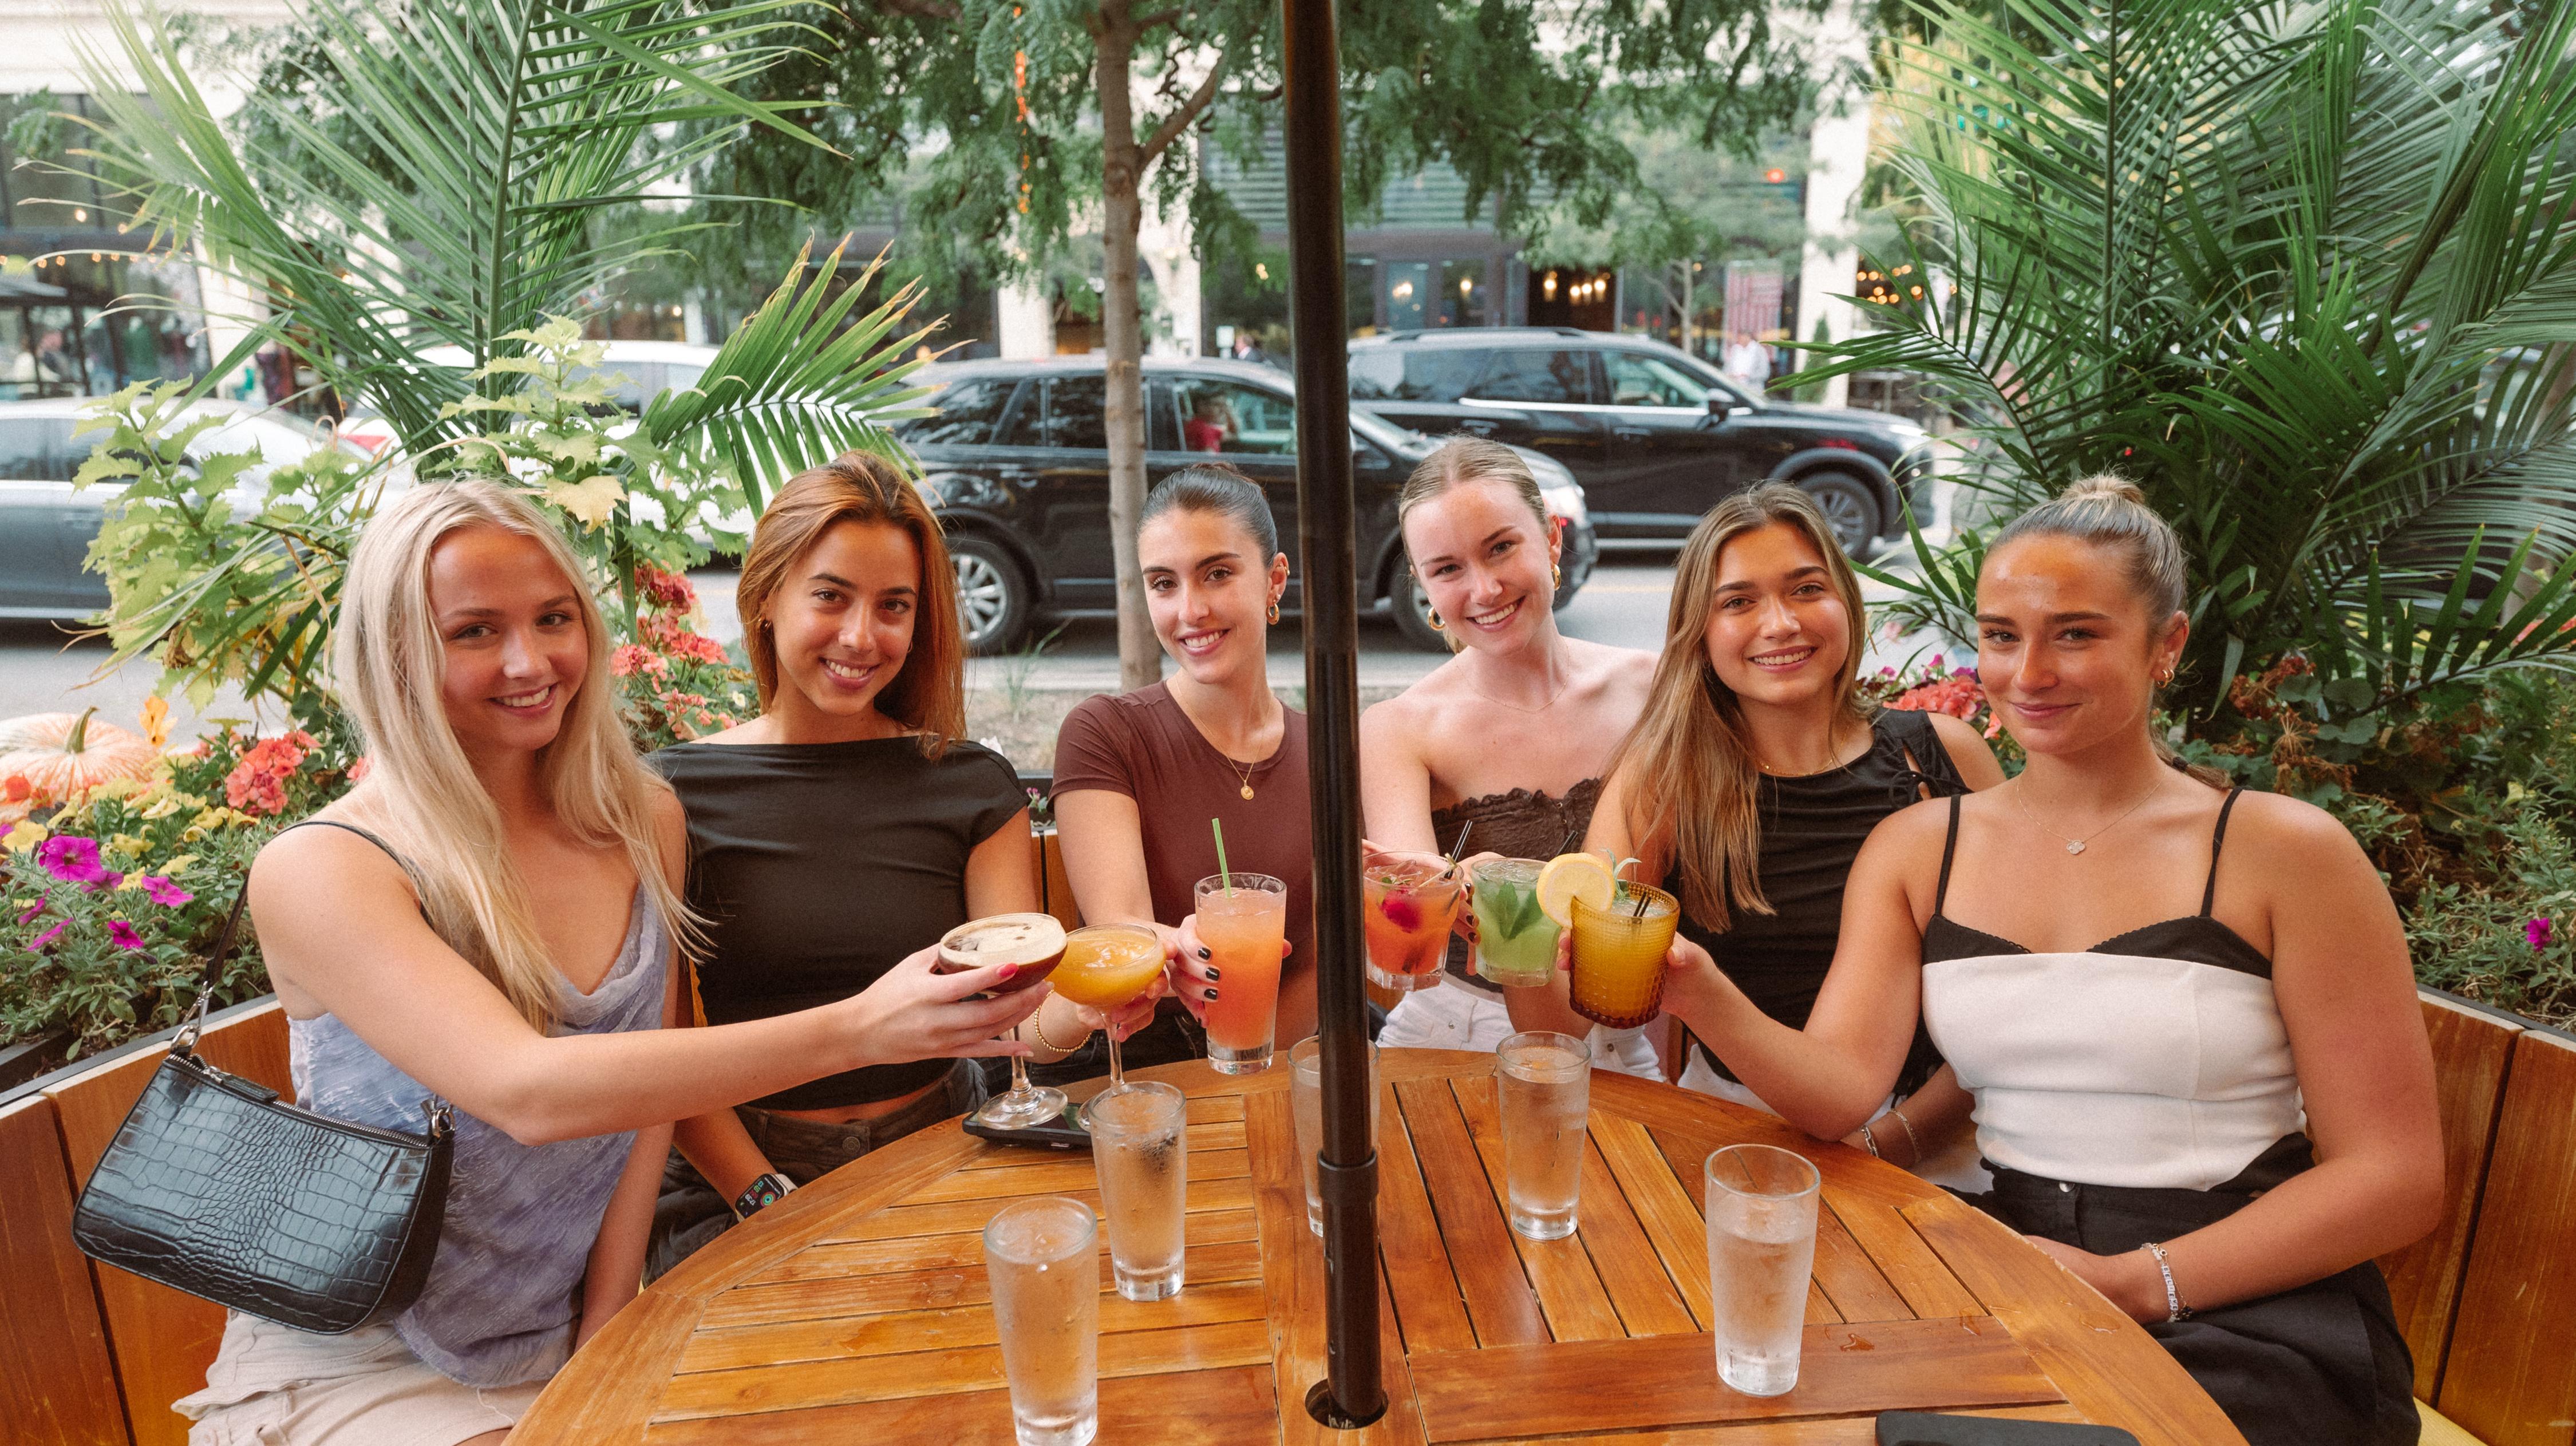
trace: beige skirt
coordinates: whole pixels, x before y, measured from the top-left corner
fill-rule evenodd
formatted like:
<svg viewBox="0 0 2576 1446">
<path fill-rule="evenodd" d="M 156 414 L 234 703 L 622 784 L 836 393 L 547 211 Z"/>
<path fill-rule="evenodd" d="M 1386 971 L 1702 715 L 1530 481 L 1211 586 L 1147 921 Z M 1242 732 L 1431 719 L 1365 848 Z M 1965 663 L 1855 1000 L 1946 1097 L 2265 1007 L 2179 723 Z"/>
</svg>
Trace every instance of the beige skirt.
<svg viewBox="0 0 2576 1446">
<path fill-rule="evenodd" d="M 305 1333 L 235 1312 L 231 1314 L 205 1388 L 174 1403 L 173 1410 L 192 1421 L 189 1446 L 449 1446 L 514 1425 L 532 1406 L 545 1381 L 483 1390 L 456 1382 L 420 1360 L 389 1325 L 369 1326 L 337 1337 Z"/>
</svg>

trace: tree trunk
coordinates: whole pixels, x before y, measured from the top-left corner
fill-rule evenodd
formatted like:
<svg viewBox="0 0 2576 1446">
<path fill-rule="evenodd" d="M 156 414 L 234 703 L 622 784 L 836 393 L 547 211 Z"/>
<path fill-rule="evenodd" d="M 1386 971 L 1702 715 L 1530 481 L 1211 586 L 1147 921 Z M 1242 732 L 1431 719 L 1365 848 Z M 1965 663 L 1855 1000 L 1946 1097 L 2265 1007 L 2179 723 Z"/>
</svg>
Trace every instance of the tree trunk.
<svg viewBox="0 0 2576 1446">
<path fill-rule="evenodd" d="M 1126 4 L 1104 5 L 1094 30 L 1097 92 L 1103 125 L 1103 181 L 1104 265 L 1103 324 L 1106 359 L 1105 419 L 1109 466 L 1109 517 L 1115 567 L 1121 688 L 1127 692 L 1153 684 L 1161 677 L 1160 656 L 1143 595 L 1137 533 L 1146 489 L 1145 457 L 1146 443 L 1141 366 L 1143 343 L 1138 281 L 1142 152 L 1135 134 L 1130 87 L 1131 54 L 1137 39 Z"/>
</svg>

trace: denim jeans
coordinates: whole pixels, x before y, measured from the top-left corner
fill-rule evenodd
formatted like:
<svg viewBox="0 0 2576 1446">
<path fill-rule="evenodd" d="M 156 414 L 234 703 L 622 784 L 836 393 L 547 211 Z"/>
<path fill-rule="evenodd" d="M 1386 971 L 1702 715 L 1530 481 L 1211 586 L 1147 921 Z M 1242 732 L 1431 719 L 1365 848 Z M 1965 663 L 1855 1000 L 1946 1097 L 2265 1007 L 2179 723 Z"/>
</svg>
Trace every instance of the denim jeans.
<svg viewBox="0 0 2576 1446">
<path fill-rule="evenodd" d="M 836 1124 L 806 1120 L 750 1106 L 737 1106 L 735 1112 L 774 1170 L 801 1188 L 836 1168 L 917 1131 L 979 1107 L 987 1096 L 976 1062 L 962 1060 L 949 1072 L 944 1089 L 933 1089 L 908 1106 L 882 1117 Z M 736 1223 L 731 1206 L 676 1149 L 668 1159 L 648 1245 L 646 1280 L 657 1278 Z"/>
</svg>

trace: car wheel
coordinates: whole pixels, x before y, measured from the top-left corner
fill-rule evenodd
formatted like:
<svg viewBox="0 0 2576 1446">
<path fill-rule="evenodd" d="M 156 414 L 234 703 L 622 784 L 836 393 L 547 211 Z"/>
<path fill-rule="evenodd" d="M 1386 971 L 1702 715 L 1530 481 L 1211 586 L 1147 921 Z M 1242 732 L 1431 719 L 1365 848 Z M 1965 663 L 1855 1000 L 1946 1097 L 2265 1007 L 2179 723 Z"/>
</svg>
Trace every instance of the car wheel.
<svg viewBox="0 0 2576 1446">
<path fill-rule="evenodd" d="M 1811 498 L 1825 517 L 1843 551 L 1851 557 L 1864 558 L 1870 554 L 1879 535 L 1880 509 L 1872 489 L 1862 479 L 1840 472 L 1820 472 L 1798 478 L 1795 484 Z"/>
<path fill-rule="evenodd" d="M 1388 589 L 1390 607 L 1400 632 L 1410 644 L 1421 650 L 1439 653 L 1451 652 L 1449 640 L 1443 631 L 1433 628 L 1430 621 L 1431 607 L 1426 594 L 1409 569 L 1399 559 Z"/>
<path fill-rule="evenodd" d="M 1032 588 L 1021 568 L 1002 546 L 986 538 L 970 535 L 952 535 L 948 541 L 956 588 L 961 633 L 969 653 L 988 656 L 1018 648 L 1026 632 L 1033 605 Z"/>
</svg>

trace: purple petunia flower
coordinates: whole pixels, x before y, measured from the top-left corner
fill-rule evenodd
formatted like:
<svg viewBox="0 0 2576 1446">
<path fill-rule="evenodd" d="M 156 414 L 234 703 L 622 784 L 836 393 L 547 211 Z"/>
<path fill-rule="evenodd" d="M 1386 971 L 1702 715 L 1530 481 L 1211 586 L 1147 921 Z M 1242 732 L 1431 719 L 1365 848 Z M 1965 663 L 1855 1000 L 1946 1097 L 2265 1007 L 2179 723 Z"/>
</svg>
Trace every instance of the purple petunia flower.
<svg viewBox="0 0 2576 1446">
<path fill-rule="evenodd" d="M 2554 923 L 2549 917 L 2535 917 L 2527 921 L 2525 928 L 2527 940 L 2534 951 L 2544 950 L 2550 945 L 2554 932 Z"/>
<path fill-rule="evenodd" d="M 40 899 L 19 916 L 17 922 L 22 925 L 32 922 L 44 912 L 47 906 L 47 901 Z"/>
<path fill-rule="evenodd" d="M 118 948 L 128 950 L 138 950 L 144 947 L 144 941 L 131 924 L 120 919 L 109 921 L 108 931 L 111 942 Z"/>
<path fill-rule="evenodd" d="M 31 951 L 41 951 L 53 943 L 66 929 L 68 920 L 58 922 L 50 929 L 35 937 L 28 946 Z"/>
<path fill-rule="evenodd" d="M 168 907 L 177 907 L 192 902 L 195 896 L 182 889 L 171 880 L 163 876 L 147 876 L 138 879 L 139 888 L 156 903 Z"/>
<path fill-rule="evenodd" d="M 125 875 L 120 871 L 102 868 L 93 880 L 82 885 L 82 892 L 92 894 L 119 886 L 123 882 Z"/>
<path fill-rule="evenodd" d="M 37 847 L 38 862 L 55 878 L 67 882 L 96 882 L 106 874 L 99 861 L 99 849 L 96 840 L 80 836 L 59 835 L 43 840 Z"/>
</svg>

